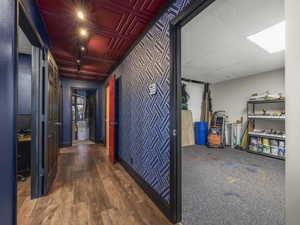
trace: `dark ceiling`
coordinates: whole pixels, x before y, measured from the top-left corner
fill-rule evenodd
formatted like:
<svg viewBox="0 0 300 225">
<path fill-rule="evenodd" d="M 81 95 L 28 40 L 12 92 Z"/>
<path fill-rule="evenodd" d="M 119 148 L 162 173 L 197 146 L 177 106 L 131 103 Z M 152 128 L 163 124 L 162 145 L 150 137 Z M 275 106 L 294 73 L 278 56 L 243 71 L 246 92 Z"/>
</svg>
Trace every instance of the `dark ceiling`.
<svg viewBox="0 0 300 225">
<path fill-rule="evenodd" d="M 134 42 L 138 39 L 149 23 L 151 23 L 155 16 L 166 3 L 168 0 L 71 0 L 36 0 L 49 35 L 51 46 L 51 51 L 60 69 L 60 75 L 64 77 L 88 80 L 104 80 L 109 74 L 114 65 L 116 65 L 126 53 Z M 87 38 L 80 37 L 79 32 L 80 28 L 85 28 L 88 32 Z M 87 18 L 81 21 L 77 16 L 78 10 L 82 10 Z M 82 44 L 86 48 L 83 52 L 79 49 Z"/>
</svg>

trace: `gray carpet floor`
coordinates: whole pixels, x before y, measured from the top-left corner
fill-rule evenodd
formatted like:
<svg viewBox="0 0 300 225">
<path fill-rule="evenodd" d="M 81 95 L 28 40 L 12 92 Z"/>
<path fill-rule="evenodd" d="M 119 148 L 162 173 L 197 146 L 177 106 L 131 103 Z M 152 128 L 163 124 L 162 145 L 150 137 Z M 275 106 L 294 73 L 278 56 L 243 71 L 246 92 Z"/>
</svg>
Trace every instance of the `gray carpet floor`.
<svg viewBox="0 0 300 225">
<path fill-rule="evenodd" d="M 183 225 L 285 225 L 285 216 L 284 212 L 285 200 L 284 196 L 285 164 L 283 161 L 232 149 L 215 149 L 198 146 L 184 147 L 182 151 L 183 175 Z"/>
</svg>

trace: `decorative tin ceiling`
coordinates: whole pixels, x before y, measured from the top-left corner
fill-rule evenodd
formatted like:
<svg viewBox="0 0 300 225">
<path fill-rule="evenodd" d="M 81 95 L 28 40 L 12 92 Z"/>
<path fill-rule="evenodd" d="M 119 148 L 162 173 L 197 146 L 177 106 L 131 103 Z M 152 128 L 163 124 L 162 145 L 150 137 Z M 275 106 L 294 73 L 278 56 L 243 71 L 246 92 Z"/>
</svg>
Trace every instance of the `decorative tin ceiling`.
<svg viewBox="0 0 300 225">
<path fill-rule="evenodd" d="M 51 50 L 60 69 L 60 75 L 63 77 L 88 80 L 104 80 L 109 74 L 114 65 L 118 63 L 141 34 L 159 11 L 166 4 L 167 0 L 91 0 L 87 1 L 79 0 L 36 0 L 49 35 L 51 46 Z M 85 29 L 87 33 L 86 37 L 80 36 L 80 29 Z M 77 15 L 79 11 L 83 12 L 84 19 L 80 19 Z"/>
</svg>

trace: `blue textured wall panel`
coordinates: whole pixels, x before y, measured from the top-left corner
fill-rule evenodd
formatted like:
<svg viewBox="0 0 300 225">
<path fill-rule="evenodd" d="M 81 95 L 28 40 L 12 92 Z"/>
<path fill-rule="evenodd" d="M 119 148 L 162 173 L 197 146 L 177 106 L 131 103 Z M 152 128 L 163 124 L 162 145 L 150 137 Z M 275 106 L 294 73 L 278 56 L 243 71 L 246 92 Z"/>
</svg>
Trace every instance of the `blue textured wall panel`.
<svg viewBox="0 0 300 225">
<path fill-rule="evenodd" d="M 71 128 L 72 124 L 71 119 L 71 88 L 96 88 L 98 91 L 98 100 L 99 104 L 98 106 L 96 118 L 97 118 L 96 125 L 96 130 L 97 128 L 96 135 L 96 140 L 100 142 L 104 141 L 103 140 L 102 131 L 102 112 L 103 108 L 102 95 L 102 89 L 103 85 L 101 83 L 93 82 L 83 81 L 68 79 L 64 79 L 62 80 L 63 88 L 63 132 L 63 145 L 67 146 L 71 144 L 72 142 L 72 137 Z"/>
<path fill-rule="evenodd" d="M 170 198 L 170 134 L 169 130 L 170 126 L 170 46 L 169 27 L 170 21 L 191 1 L 187 0 L 177 0 L 156 23 L 130 54 L 114 72 L 118 76 L 122 76 L 122 95 L 121 136 L 121 156 L 137 173 L 143 177 L 148 184 L 164 199 L 169 202 Z M 157 94 L 153 96 L 149 95 L 148 85 L 152 83 L 157 83 Z"/>
<path fill-rule="evenodd" d="M 15 195 L 16 191 L 16 157 L 15 134 L 16 130 L 15 125 L 15 105 L 16 75 L 17 72 L 16 67 L 17 56 L 16 55 L 16 1 L 12 0 L 2 0 L 0 10 L 0 47 L 1 51 L 0 58 L 0 144 L 0 178 L 1 182 L 0 189 L 0 225 L 14 225 L 15 221 L 16 203 L 15 205 L 16 197 Z"/>
<path fill-rule="evenodd" d="M 31 55 L 23 54 L 19 54 L 18 73 L 18 95 L 17 103 L 18 101 L 17 112 L 19 114 L 31 114 L 31 80 L 32 72 L 31 59 Z"/>
</svg>

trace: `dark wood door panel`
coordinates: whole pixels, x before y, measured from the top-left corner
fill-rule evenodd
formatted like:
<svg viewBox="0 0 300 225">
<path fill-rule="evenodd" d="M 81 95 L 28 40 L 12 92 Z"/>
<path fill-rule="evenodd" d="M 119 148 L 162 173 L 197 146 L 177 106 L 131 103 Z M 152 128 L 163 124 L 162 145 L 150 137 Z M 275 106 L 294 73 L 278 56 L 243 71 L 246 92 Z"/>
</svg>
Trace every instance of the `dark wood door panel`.
<svg viewBox="0 0 300 225">
<path fill-rule="evenodd" d="M 97 104 L 96 99 L 96 92 L 92 94 L 91 93 L 88 97 L 89 113 L 89 118 L 90 136 L 90 140 L 95 141 L 96 141 L 96 108 Z"/>
<path fill-rule="evenodd" d="M 115 76 L 112 76 L 111 80 L 109 82 L 109 155 L 112 162 L 113 163 L 115 163 Z"/>
<path fill-rule="evenodd" d="M 47 187 L 48 192 L 55 178 L 57 170 L 57 165 L 59 150 L 59 127 L 60 123 L 59 116 L 59 88 L 58 69 L 56 64 L 51 55 L 48 58 L 48 149 L 46 157 L 47 157 L 47 175 L 46 173 L 47 179 Z"/>
</svg>

